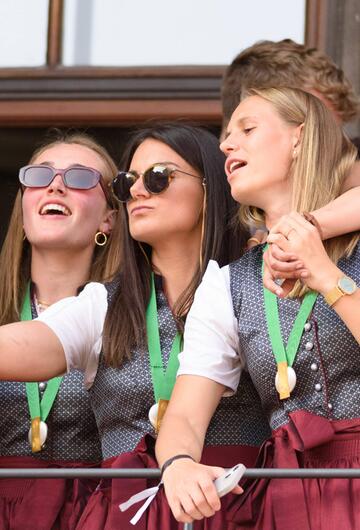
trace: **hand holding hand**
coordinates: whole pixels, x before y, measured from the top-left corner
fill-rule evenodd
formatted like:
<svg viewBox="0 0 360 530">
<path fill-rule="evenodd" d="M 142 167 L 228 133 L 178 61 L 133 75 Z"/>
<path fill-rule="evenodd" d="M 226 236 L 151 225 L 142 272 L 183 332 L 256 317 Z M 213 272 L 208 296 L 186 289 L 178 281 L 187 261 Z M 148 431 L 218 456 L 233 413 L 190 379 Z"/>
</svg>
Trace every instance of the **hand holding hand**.
<svg viewBox="0 0 360 530">
<path fill-rule="evenodd" d="M 299 213 L 293 212 L 288 215 L 283 216 L 277 225 L 273 227 L 268 237 L 268 242 L 277 246 L 290 260 L 290 262 L 296 262 L 295 269 L 292 273 L 295 278 L 300 278 L 309 288 L 320 292 L 324 292 L 334 284 L 339 275 L 339 270 L 333 262 L 329 258 L 323 245 L 317 228 L 307 221 Z M 283 286 L 274 291 L 278 294 L 281 290 L 280 296 L 284 296 L 284 291 Z M 283 271 L 283 278 L 288 278 L 289 271 Z M 281 277 L 281 273 L 277 271 L 270 274 L 277 274 L 275 277 Z M 273 261 L 270 267 L 274 267 Z M 270 283 L 268 277 L 266 282 Z M 282 255 L 278 253 L 277 256 Z"/>
</svg>

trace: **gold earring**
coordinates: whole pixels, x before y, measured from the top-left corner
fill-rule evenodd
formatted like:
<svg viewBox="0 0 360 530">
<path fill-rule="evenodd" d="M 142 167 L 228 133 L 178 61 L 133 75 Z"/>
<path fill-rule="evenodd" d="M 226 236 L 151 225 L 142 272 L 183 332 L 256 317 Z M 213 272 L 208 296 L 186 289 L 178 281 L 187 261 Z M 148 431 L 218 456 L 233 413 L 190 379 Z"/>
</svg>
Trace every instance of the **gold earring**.
<svg viewBox="0 0 360 530">
<path fill-rule="evenodd" d="M 99 246 L 103 246 L 106 245 L 108 238 L 105 232 L 100 231 L 96 233 L 94 238 L 95 242 L 95 244 Z"/>
</svg>

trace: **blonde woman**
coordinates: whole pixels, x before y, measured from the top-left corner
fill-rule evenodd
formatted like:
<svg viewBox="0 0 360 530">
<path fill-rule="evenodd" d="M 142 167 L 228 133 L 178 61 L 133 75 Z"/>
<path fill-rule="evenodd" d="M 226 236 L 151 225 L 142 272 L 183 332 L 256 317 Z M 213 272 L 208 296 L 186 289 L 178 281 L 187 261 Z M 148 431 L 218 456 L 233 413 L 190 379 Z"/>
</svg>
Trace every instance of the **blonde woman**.
<svg viewBox="0 0 360 530">
<path fill-rule="evenodd" d="M 76 294 L 88 280 L 103 280 L 111 278 L 119 266 L 119 240 L 115 211 L 108 185 L 116 173 L 116 166 L 106 150 L 85 134 L 60 134 L 35 151 L 28 165 L 20 170 L 21 189 L 18 193 L 0 259 L 0 324 L 35 318 L 46 308 L 64 297 Z M 81 372 L 74 372 L 61 378 L 30 383 L 0 382 L 1 417 L 0 422 L 0 466 L 5 467 L 61 467 L 88 466 L 101 461 L 101 447 L 98 432 L 87 394 L 83 387 Z M 0 500 L 1 528 L 32 529 L 73 528 L 90 491 L 90 483 L 59 480 L 7 480 L 0 481 Z M 33 435 L 38 421 L 38 437 Z M 46 352 L 42 362 L 46 362 Z"/>
<path fill-rule="evenodd" d="M 178 521 L 187 521 L 213 515 L 221 507 L 213 482 L 222 470 L 198 464 L 207 426 L 221 396 L 227 391 L 235 392 L 241 371 L 246 367 L 255 385 L 272 429 L 272 435 L 262 448 L 258 464 L 267 467 L 360 467 L 360 346 L 360 252 L 358 232 L 332 239 L 323 244 L 317 229 L 299 213 L 321 207 L 339 195 L 345 177 L 355 160 L 355 150 L 324 105 L 312 95 L 293 89 L 261 89 L 250 91 L 234 112 L 221 148 L 227 156 L 226 170 L 233 197 L 243 204 L 241 211 L 243 219 L 265 223 L 270 229 L 278 223 L 276 236 L 272 235 L 270 241 L 276 241 L 281 250 L 301 262 L 301 278 L 287 299 L 279 286 L 279 298 L 264 289 L 262 279 L 263 246 L 257 246 L 231 265 L 221 269 L 212 261 L 196 294 L 186 325 L 184 349 L 172 398 L 157 441 L 157 456 L 160 464 L 166 468 L 163 477 L 167 499 Z M 243 484 L 244 495 L 240 495 L 228 512 L 229 529 L 301 530 L 337 528 L 360 529 L 359 482 L 349 480 L 283 480 L 262 480 Z M 172 461 L 175 455 L 187 455 Z M 233 492 L 242 493 L 238 485 Z"/>
</svg>

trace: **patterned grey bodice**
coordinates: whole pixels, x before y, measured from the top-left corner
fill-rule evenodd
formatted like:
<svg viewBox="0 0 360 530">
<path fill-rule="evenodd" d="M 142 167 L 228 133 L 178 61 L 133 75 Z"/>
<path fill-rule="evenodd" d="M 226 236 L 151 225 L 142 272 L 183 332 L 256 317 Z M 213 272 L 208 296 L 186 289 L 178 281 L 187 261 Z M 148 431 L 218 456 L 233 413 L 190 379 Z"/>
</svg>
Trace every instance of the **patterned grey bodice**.
<svg viewBox="0 0 360 530">
<path fill-rule="evenodd" d="M 245 254 L 242 258 L 230 265 L 230 285 L 234 310 L 238 323 L 239 338 L 241 351 L 245 354 L 248 370 L 262 401 L 263 407 L 272 428 L 275 429 L 288 422 L 288 413 L 301 409 L 331 419 L 351 419 L 360 417 L 360 347 L 345 325 L 334 310 L 327 305 L 322 296 L 318 296 L 311 315 L 305 326 L 297 354 L 293 366 L 297 376 L 297 383 L 289 399 L 280 401 L 274 385 L 276 370 L 276 364 L 270 345 L 265 318 L 261 272 L 262 248 L 256 247 Z M 279 299 L 278 303 L 282 335 L 285 345 L 300 305 L 299 300 Z M 351 257 L 340 260 L 338 266 L 360 286 L 360 247 L 359 243 Z"/>
<path fill-rule="evenodd" d="M 154 432 L 148 418 L 148 411 L 154 401 L 148 351 L 144 348 L 132 352 L 132 360 L 125 360 L 120 368 L 112 368 L 106 365 L 102 355 L 94 383 L 90 390 L 91 401 L 100 433 L 104 458 L 108 458 L 134 449 L 144 434 Z M 228 444 L 260 445 L 269 435 L 268 424 L 262 412 L 259 398 L 249 377 L 244 374 L 238 394 L 229 398 L 223 398 L 209 427 L 206 443 L 211 445 Z M 163 291 L 160 277 L 155 277 L 160 341 L 164 365 L 167 364 L 173 340 L 177 331 L 175 322 Z M 115 288 L 114 284 L 108 284 L 109 304 Z"/>
<path fill-rule="evenodd" d="M 33 456 L 39 459 L 93 462 L 101 461 L 101 446 L 94 415 L 91 409 L 88 394 L 84 387 L 83 373 L 75 370 L 63 377 L 54 405 L 46 421 L 48 428 L 48 437 L 44 448 L 41 452 L 33 454 L 28 441 L 28 432 L 30 425 L 30 418 L 25 387 L 25 383 L 0 381 L 0 408 L 1 412 L 0 421 L 0 456 Z M 33 319 L 37 316 L 34 306 L 32 308 Z M 45 382 L 39 388 L 44 390 L 46 386 Z"/>
</svg>

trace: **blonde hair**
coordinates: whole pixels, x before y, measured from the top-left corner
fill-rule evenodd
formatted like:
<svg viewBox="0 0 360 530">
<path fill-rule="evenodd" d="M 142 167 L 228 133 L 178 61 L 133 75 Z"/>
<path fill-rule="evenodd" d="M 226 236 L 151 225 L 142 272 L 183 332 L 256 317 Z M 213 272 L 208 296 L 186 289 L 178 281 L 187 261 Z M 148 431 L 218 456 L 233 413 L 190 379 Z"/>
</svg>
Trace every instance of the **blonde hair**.
<svg viewBox="0 0 360 530">
<path fill-rule="evenodd" d="M 292 209 L 298 212 L 311 211 L 321 208 L 340 195 L 344 181 L 356 159 L 356 149 L 336 122 L 332 114 L 319 99 L 302 90 L 289 88 L 266 88 L 262 89 L 249 89 L 247 96 L 258 96 L 269 102 L 284 121 L 291 125 L 298 126 L 303 124 L 300 144 L 297 150 L 297 156 L 294 160 L 290 172 L 290 177 L 292 181 Z M 359 239 L 358 233 L 348 234 L 325 241 L 324 245 L 330 258 L 335 264 L 340 258 L 350 255 Z M 240 206 L 240 219 L 247 224 L 251 222 L 260 225 L 264 225 L 264 212 L 258 208 L 246 206 Z M 292 294 L 297 296 L 305 291 L 298 284 Z"/>
<path fill-rule="evenodd" d="M 16 197 L 7 232 L 0 256 L 0 325 L 16 321 L 20 318 L 21 307 L 27 285 L 31 278 L 31 247 L 25 236 L 23 229 L 22 200 L 22 194 L 20 189 Z M 113 229 L 106 245 L 102 247 L 96 245 L 90 270 L 89 281 L 106 281 L 112 279 L 119 268 L 121 258 L 120 251 L 121 223 L 122 219 L 121 214 L 117 211 Z M 80 133 L 63 133 L 56 131 L 56 138 L 44 144 L 33 153 L 29 163 L 33 163 L 39 155 L 49 148 L 64 144 L 71 144 L 83 146 L 96 153 L 103 162 L 103 170 L 102 175 L 105 185 L 109 185 L 117 172 L 116 165 L 107 151 L 92 138 L 86 134 Z M 108 189 L 106 195 L 108 207 L 117 210 L 116 204 Z"/>
</svg>

